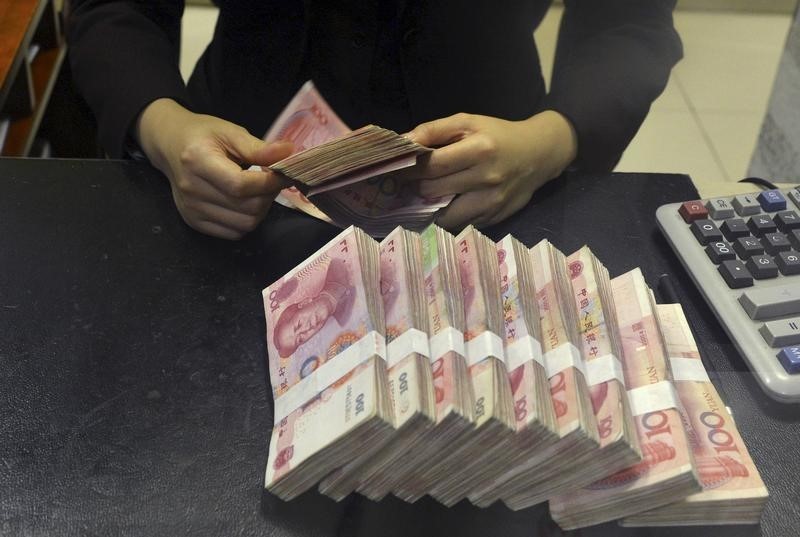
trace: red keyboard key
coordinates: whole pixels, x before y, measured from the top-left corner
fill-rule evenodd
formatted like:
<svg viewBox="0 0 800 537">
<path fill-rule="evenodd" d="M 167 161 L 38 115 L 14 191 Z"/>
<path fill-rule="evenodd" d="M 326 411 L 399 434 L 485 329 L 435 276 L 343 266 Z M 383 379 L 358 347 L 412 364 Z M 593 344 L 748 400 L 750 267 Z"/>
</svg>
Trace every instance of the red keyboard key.
<svg viewBox="0 0 800 537">
<path fill-rule="evenodd" d="M 694 201 L 687 201 L 682 204 L 678 211 L 686 223 L 693 223 L 695 220 L 708 218 L 708 210 L 699 199 Z"/>
</svg>

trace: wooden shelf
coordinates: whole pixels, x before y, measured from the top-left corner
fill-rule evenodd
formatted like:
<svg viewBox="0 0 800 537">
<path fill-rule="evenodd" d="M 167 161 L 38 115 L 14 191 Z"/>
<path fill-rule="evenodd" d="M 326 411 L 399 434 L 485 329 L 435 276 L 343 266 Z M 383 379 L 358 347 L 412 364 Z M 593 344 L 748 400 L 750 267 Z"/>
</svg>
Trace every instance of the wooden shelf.
<svg viewBox="0 0 800 537">
<path fill-rule="evenodd" d="M 10 121 L 5 139 L 0 141 L 0 156 L 24 157 L 29 155 L 33 146 L 54 85 L 66 53 L 66 48 L 61 32 L 59 19 L 53 0 L 4 0 L 0 9 L 0 88 L 0 120 Z"/>
</svg>

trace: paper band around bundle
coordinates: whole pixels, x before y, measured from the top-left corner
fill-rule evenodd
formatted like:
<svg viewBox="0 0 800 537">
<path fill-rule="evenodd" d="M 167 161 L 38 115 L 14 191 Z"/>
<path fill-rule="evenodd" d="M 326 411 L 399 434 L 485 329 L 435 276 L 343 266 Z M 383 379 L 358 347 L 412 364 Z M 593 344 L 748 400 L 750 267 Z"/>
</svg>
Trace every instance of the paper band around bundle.
<svg viewBox="0 0 800 537">
<path fill-rule="evenodd" d="M 540 342 L 530 335 L 527 335 L 517 339 L 505 347 L 506 363 L 508 371 L 513 371 L 526 362 L 532 360 L 538 363 L 544 367 L 545 363 Z"/>
<path fill-rule="evenodd" d="M 587 385 L 591 387 L 611 380 L 616 380 L 621 383 L 624 388 L 625 384 L 624 371 L 621 361 L 614 355 L 610 353 L 591 360 L 586 363 Z"/>
<path fill-rule="evenodd" d="M 427 333 L 415 328 L 410 328 L 387 344 L 387 366 L 391 368 L 410 354 L 416 353 L 430 359 L 430 350 L 429 341 Z"/>
<path fill-rule="evenodd" d="M 503 340 L 496 334 L 488 330 L 483 332 L 466 342 L 466 354 L 468 366 L 472 366 L 481 362 L 488 358 L 493 357 L 505 363 L 505 355 L 503 347 Z"/>
<path fill-rule="evenodd" d="M 710 382 L 707 372 L 701 360 L 697 359 L 678 357 L 670 357 L 670 364 L 674 381 L 687 381 Z"/>
<path fill-rule="evenodd" d="M 648 413 L 661 411 L 669 409 L 677 409 L 679 406 L 679 398 L 671 381 L 664 380 L 656 383 L 635 388 L 627 391 L 631 409 L 632 415 L 637 416 Z"/>
<path fill-rule="evenodd" d="M 375 356 L 385 360 L 387 352 L 384 336 L 376 331 L 371 331 L 331 359 L 326 361 L 309 375 L 292 386 L 283 394 L 274 400 L 274 419 L 276 423 L 317 396 L 321 391 L 331 385 L 350 371 Z"/>
<path fill-rule="evenodd" d="M 573 367 L 577 369 L 586 377 L 586 371 L 584 362 L 580 352 L 574 344 L 570 343 L 564 343 L 544 354 L 544 358 L 548 379 L 562 372 L 568 368 Z"/>
<path fill-rule="evenodd" d="M 453 351 L 461 356 L 465 356 L 465 347 L 463 333 L 452 327 L 446 327 L 434 336 L 430 338 L 430 357 L 431 361 L 436 361 L 448 352 Z"/>
</svg>

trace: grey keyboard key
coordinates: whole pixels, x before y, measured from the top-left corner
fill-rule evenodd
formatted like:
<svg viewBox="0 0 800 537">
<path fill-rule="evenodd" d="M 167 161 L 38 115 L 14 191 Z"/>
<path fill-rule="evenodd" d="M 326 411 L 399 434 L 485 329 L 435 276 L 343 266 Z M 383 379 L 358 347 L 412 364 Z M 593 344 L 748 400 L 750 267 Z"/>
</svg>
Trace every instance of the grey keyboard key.
<svg viewBox="0 0 800 537">
<path fill-rule="evenodd" d="M 782 275 L 795 275 L 800 274 L 800 253 L 793 250 L 780 252 L 775 260 Z"/>
<path fill-rule="evenodd" d="M 744 220 L 740 218 L 733 218 L 724 221 L 720 227 L 720 229 L 729 242 L 735 240 L 736 238 L 749 236 L 750 232 Z"/>
<path fill-rule="evenodd" d="M 772 347 L 783 347 L 800 344 L 800 316 L 787 319 L 766 322 L 759 330 L 765 341 Z"/>
<path fill-rule="evenodd" d="M 723 238 L 722 234 L 714 222 L 708 219 L 701 219 L 693 222 L 690 227 L 691 231 L 702 245 L 706 245 L 711 242 L 715 241 L 719 241 Z"/>
<path fill-rule="evenodd" d="M 743 195 L 739 195 L 735 197 L 732 203 L 736 211 L 739 216 L 749 216 L 761 213 L 761 207 L 755 197 L 755 196 L 745 194 Z"/>
<path fill-rule="evenodd" d="M 736 255 L 732 249 L 731 245 L 723 241 L 719 242 L 713 242 L 708 245 L 705 250 L 711 261 L 715 264 L 719 264 L 723 261 L 728 260 L 735 259 Z"/>
<path fill-rule="evenodd" d="M 778 277 L 778 266 L 772 257 L 768 255 L 756 255 L 747 260 L 746 267 L 754 278 L 760 280 Z"/>
<path fill-rule="evenodd" d="M 719 265 L 718 270 L 729 287 L 735 289 L 753 286 L 753 280 L 752 276 L 742 261 L 737 260 L 728 260 L 724 261 Z"/>
<path fill-rule="evenodd" d="M 800 216 L 794 211 L 782 211 L 777 213 L 773 219 L 779 230 L 785 233 L 791 230 L 800 228 Z"/>
<path fill-rule="evenodd" d="M 710 199 L 706 204 L 706 206 L 712 219 L 724 219 L 733 218 L 735 215 L 733 206 L 728 199 L 722 198 Z"/>
<path fill-rule="evenodd" d="M 764 248 L 760 241 L 753 237 L 744 237 L 736 239 L 733 244 L 736 252 L 741 259 L 745 260 L 754 255 L 762 254 L 764 252 Z"/>
<path fill-rule="evenodd" d="M 785 285 L 787 286 L 748 289 L 739 298 L 740 303 L 751 319 L 758 320 L 763 320 L 782 316 L 800 314 L 800 286 L 794 285 Z"/>
<path fill-rule="evenodd" d="M 767 253 L 774 256 L 781 252 L 790 250 L 792 246 L 787 236 L 782 233 L 766 233 L 762 239 L 762 243 L 764 246 Z"/>
<path fill-rule="evenodd" d="M 763 214 L 749 218 L 748 225 L 753 235 L 761 236 L 767 233 L 773 233 L 777 231 L 777 226 L 769 215 Z"/>
<path fill-rule="evenodd" d="M 800 188 L 794 188 L 788 192 L 788 196 L 794 203 L 799 209 L 800 207 Z"/>
<path fill-rule="evenodd" d="M 800 250 L 800 230 L 796 229 L 791 231 L 788 235 L 789 239 L 792 243 L 796 249 Z"/>
</svg>

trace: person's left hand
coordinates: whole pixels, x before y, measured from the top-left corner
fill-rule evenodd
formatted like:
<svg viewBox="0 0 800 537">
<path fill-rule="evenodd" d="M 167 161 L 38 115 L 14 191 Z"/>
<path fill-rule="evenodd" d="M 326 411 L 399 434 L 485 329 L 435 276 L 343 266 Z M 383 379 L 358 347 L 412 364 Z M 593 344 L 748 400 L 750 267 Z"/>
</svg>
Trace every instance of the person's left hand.
<svg viewBox="0 0 800 537">
<path fill-rule="evenodd" d="M 577 137 L 571 123 L 562 115 L 554 111 L 544 111 L 524 121 L 510 121 L 479 115 L 459 114 L 419 125 L 406 135 L 419 144 L 438 149 L 421 157 L 417 165 L 404 171 L 408 178 L 419 179 L 419 194 L 429 199 L 452 195 L 457 195 L 449 205 L 440 212 L 436 221 L 442 227 L 457 230 L 469 224 L 481 227 L 497 223 L 522 208 L 530 199 L 534 191 L 550 180 L 558 176 L 575 159 L 577 151 Z"/>
</svg>

